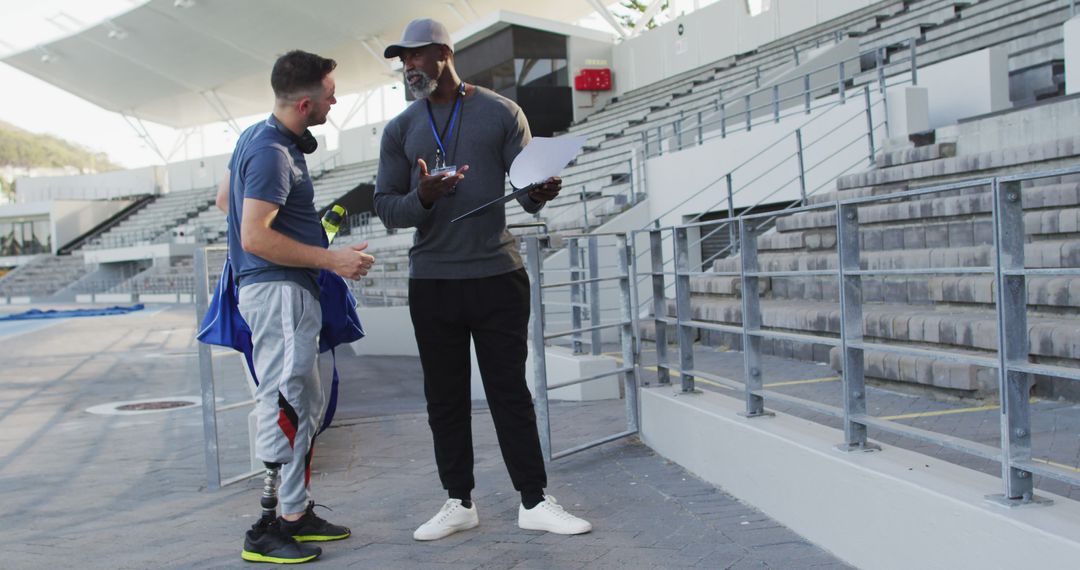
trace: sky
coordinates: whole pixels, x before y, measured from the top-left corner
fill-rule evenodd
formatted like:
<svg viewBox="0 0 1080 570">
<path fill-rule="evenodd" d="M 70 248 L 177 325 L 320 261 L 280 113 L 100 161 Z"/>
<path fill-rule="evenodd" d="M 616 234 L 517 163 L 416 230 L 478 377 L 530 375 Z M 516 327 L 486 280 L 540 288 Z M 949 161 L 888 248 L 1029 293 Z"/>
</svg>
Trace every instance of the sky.
<svg viewBox="0 0 1080 570">
<path fill-rule="evenodd" d="M 161 163 L 161 158 L 143 141 L 120 115 L 106 110 L 0 62 L 0 119 L 31 132 L 55 135 L 95 151 L 106 152 L 112 161 L 127 169 Z M 0 0 L 0 54 L 12 53 L 64 36 L 141 5 L 146 0 Z M 222 122 L 204 126 L 171 160 L 176 161 L 231 152 L 237 135 Z M 359 112 L 345 128 L 383 120 L 392 116 L 405 107 L 404 91 L 387 86 L 381 98 L 373 97 L 370 101 L 383 101 Z M 160 149 L 171 149 L 179 137 L 179 132 L 171 128 L 147 122 L 146 127 Z M 329 115 L 340 124 L 358 95 L 345 95 Z M 685 12 L 717 0 L 673 0 Z M 578 24 L 597 29 L 611 31 L 599 16 L 593 15 Z M 329 148 L 336 148 L 336 132 L 327 125 L 312 130 L 326 136 Z M 258 116 L 238 118 L 238 123 L 243 127 L 257 120 Z M 754 4 L 769 0 L 749 0 Z"/>
</svg>

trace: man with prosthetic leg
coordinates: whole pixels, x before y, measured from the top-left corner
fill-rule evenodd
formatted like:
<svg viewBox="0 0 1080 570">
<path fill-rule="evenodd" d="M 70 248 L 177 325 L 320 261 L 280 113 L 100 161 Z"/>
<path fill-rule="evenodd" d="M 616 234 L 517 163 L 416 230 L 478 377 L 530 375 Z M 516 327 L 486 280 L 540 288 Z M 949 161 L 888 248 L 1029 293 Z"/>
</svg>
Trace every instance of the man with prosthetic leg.
<svg viewBox="0 0 1080 570">
<path fill-rule="evenodd" d="M 276 100 L 273 115 L 247 129 L 239 139 L 229 164 L 228 183 L 220 186 L 218 204 L 227 210 L 229 257 L 238 292 L 238 310 L 251 331 L 253 368 L 259 384 L 255 394 L 257 426 L 255 454 L 266 465 L 261 518 L 246 534 L 241 558 L 251 562 L 299 563 L 317 559 L 322 550 L 305 542 L 345 539 L 351 535 L 349 528 L 327 522 L 315 514 L 310 485 L 310 470 L 315 436 L 322 422 L 327 399 L 316 364 L 323 321 L 319 275 L 322 269 L 352 280 L 365 276 L 375 259 L 364 252 L 367 243 L 334 250 L 327 249 L 324 230 L 314 205 L 314 191 L 304 155 L 314 152 L 317 143 L 307 127 L 324 123 L 334 99 L 333 60 L 296 50 L 277 59 L 270 77 Z M 281 516 L 276 516 L 280 494 Z"/>
</svg>

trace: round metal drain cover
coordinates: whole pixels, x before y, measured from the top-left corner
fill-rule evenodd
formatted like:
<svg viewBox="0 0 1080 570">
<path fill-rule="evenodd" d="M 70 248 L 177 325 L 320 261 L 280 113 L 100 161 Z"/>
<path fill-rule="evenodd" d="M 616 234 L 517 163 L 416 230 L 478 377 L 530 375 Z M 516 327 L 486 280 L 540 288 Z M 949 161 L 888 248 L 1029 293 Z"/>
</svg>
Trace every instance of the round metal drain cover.
<svg viewBox="0 0 1080 570">
<path fill-rule="evenodd" d="M 174 401 L 161 401 L 147 402 L 119 405 L 115 409 L 122 412 L 141 411 L 151 411 L 166 410 L 196 405 L 192 402 L 188 401 Z"/>
<path fill-rule="evenodd" d="M 174 410 L 192 408 L 201 403 L 200 397 L 179 396 L 180 397 L 152 398 L 139 400 L 114 402 L 90 407 L 86 411 L 93 414 L 104 415 L 129 415 L 166 412 Z"/>
</svg>

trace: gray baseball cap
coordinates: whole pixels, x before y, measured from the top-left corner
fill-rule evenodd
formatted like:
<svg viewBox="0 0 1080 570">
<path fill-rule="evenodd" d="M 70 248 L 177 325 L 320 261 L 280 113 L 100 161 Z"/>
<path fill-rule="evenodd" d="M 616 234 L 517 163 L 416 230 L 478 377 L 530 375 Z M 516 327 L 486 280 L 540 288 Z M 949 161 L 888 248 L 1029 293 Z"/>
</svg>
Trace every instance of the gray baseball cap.
<svg viewBox="0 0 1080 570">
<path fill-rule="evenodd" d="M 430 19 L 417 19 L 410 22 L 405 28 L 400 41 L 387 47 L 384 52 L 384 58 L 398 58 L 403 50 L 420 47 L 432 44 L 439 44 L 446 45 L 453 51 L 453 43 L 445 26 L 440 22 Z"/>
</svg>

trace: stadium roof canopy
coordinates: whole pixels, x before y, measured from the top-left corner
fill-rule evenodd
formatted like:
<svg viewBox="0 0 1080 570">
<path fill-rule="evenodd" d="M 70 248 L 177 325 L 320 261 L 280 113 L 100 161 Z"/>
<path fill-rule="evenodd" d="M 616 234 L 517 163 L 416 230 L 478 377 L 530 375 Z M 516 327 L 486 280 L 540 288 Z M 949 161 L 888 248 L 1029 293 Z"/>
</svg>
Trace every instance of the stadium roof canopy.
<svg viewBox="0 0 1080 570">
<path fill-rule="evenodd" d="M 562 22 L 575 21 L 602 7 L 596 0 L 151 0 L 125 13 L 74 34 L 3 58 L 3 62 L 112 111 L 179 129 L 265 112 L 272 99 L 268 73 L 277 56 L 296 47 L 338 60 L 335 76 L 339 93 L 354 93 L 383 85 L 399 77 L 382 56 L 384 46 L 397 40 L 405 24 L 415 17 L 431 17 L 444 22 L 453 33 L 501 9 Z"/>
</svg>

